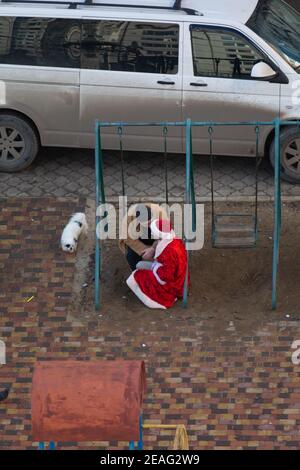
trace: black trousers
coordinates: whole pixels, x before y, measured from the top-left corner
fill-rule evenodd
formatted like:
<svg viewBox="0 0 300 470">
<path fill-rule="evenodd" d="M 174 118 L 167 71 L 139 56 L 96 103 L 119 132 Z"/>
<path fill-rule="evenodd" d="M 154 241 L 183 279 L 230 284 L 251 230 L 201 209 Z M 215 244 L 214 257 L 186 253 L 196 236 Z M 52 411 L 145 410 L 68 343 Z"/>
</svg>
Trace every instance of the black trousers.
<svg viewBox="0 0 300 470">
<path fill-rule="evenodd" d="M 129 265 L 132 271 L 134 271 L 136 268 L 137 263 L 141 261 L 142 259 L 143 258 L 139 255 L 129 247 L 127 247 L 126 258 Z"/>
<path fill-rule="evenodd" d="M 137 263 L 141 261 L 142 261 L 142 257 L 129 247 L 127 245 L 126 250 L 126 258 L 129 265 L 132 271 L 135 271 Z M 140 239 L 141 242 L 148 246 L 152 246 L 155 240 L 147 239 L 146 240 Z"/>
</svg>

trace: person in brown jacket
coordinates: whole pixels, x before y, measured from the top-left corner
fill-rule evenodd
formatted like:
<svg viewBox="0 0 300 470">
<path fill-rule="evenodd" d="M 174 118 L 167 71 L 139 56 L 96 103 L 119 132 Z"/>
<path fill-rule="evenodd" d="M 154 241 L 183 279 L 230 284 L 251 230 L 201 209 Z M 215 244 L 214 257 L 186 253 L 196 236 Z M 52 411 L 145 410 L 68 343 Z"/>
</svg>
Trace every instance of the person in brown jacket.
<svg viewBox="0 0 300 470">
<path fill-rule="evenodd" d="M 164 208 L 152 203 L 145 203 L 141 204 L 137 204 L 130 207 L 127 214 L 123 220 L 121 238 L 119 242 L 119 247 L 125 256 L 132 271 L 136 269 L 137 263 L 143 260 L 152 260 L 154 256 L 156 240 L 152 239 L 150 227 L 152 221 L 158 219 L 168 220 L 169 218 Z M 140 232 L 139 236 L 131 235 L 132 229 L 134 227 Z M 123 239 L 123 233 L 125 237 Z"/>
</svg>

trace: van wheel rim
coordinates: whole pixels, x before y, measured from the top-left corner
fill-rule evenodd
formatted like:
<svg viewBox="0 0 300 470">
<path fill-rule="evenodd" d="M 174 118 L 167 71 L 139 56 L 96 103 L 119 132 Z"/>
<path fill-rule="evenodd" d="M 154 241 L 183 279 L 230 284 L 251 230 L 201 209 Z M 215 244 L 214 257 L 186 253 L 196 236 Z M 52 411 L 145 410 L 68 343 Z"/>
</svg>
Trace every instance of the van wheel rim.
<svg viewBox="0 0 300 470">
<path fill-rule="evenodd" d="M 9 127 L 5 127 L 1 126 L 0 129 L 0 162 L 6 162 L 15 161 L 21 159 L 25 146 L 25 142 L 22 136 L 17 129 Z"/>
<path fill-rule="evenodd" d="M 300 176 L 300 139 L 296 139 L 291 142 L 285 149 L 283 153 L 283 162 L 282 162 L 285 169 L 289 170 L 290 172 L 295 173 Z"/>
</svg>

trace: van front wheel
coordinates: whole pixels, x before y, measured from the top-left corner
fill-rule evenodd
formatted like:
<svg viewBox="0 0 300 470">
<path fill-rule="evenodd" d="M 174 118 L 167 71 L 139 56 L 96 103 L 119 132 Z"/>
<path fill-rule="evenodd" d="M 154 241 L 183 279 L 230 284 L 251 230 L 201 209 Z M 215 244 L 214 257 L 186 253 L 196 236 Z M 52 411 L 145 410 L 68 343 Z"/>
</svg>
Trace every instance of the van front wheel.
<svg viewBox="0 0 300 470">
<path fill-rule="evenodd" d="M 15 115 L 5 114 L 0 114 L 0 171 L 5 172 L 15 172 L 23 170 L 31 164 L 37 155 L 39 148 L 39 140 L 33 127 L 25 120 Z"/>
<path fill-rule="evenodd" d="M 291 183 L 296 184 L 300 184 L 300 129 L 296 127 L 287 127 L 283 129 L 280 135 L 281 164 L 281 175 L 282 179 Z M 274 139 L 270 149 L 270 159 L 273 169 L 275 166 L 275 139 Z"/>
</svg>

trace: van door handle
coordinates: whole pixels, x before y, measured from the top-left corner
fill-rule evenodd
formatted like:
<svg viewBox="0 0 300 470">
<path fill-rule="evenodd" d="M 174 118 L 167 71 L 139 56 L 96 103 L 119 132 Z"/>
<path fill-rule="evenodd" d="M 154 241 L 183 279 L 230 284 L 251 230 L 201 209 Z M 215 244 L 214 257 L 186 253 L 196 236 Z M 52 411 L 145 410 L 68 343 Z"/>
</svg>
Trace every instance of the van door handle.
<svg viewBox="0 0 300 470">
<path fill-rule="evenodd" d="M 163 85 L 175 85 L 175 82 L 173 81 L 159 81 L 156 83 Z"/>
<path fill-rule="evenodd" d="M 208 85 L 209 84 L 202 82 L 204 83 L 198 82 L 192 82 L 191 81 L 190 86 L 201 87 L 207 87 Z"/>
</svg>

